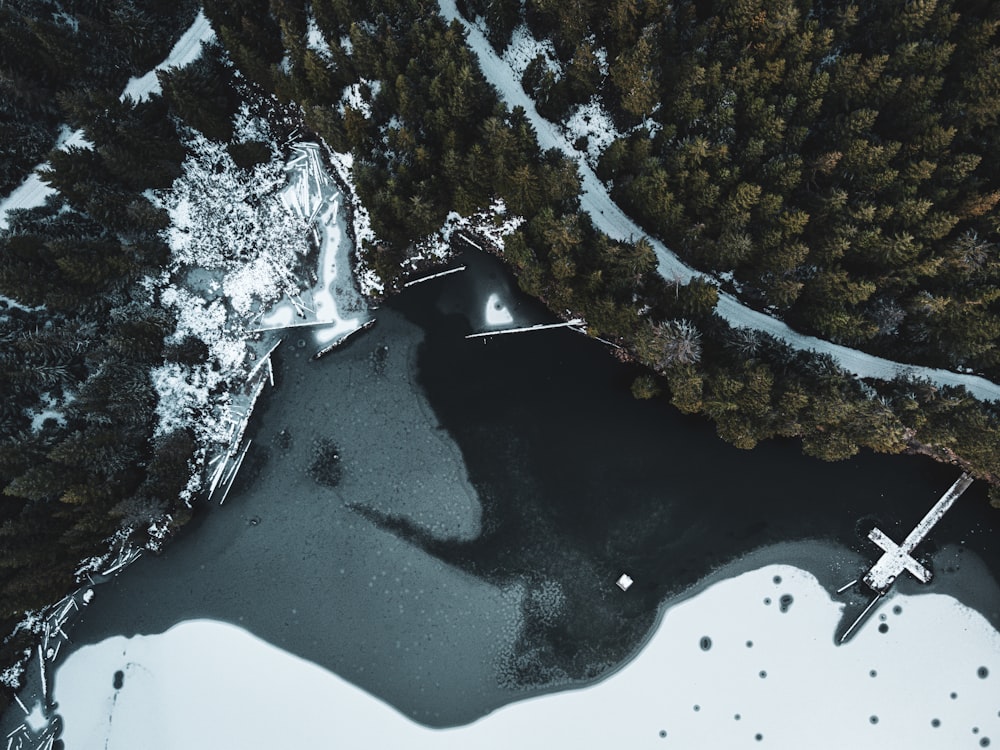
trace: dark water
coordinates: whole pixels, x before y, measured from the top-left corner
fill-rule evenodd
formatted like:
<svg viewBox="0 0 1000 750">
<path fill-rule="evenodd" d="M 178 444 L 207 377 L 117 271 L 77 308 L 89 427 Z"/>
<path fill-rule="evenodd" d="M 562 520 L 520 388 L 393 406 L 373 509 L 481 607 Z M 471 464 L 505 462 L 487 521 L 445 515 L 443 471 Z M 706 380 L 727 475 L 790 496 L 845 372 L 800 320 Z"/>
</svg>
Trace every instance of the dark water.
<svg viewBox="0 0 1000 750">
<path fill-rule="evenodd" d="M 464 334 L 481 329 L 485 298 L 499 290 L 520 324 L 549 319 L 536 303 L 515 293 L 511 281 L 494 259 L 477 255 L 464 258 L 470 271 L 416 286 L 387 305 L 372 332 L 317 364 L 291 342 L 280 350 L 279 386 L 260 408 L 242 490 L 197 520 L 161 557 L 145 559 L 102 589 L 71 637 L 79 646 L 113 634 L 158 633 L 185 618 L 208 617 L 235 622 L 277 645 L 332 669 L 424 723 L 440 726 L 464 722 L 532 692 L 599 676 L 626 659 L 648 633 L 661 603 L 747 552 L 794 540 L 824 540 L 835 573 L 849 580 L 877 550 L 864 538 L 873 522 L 899 540 L 958 475 L 957 470 L 914 457 L 865 455 L 833 465 L 806 458 L 795 441 L 774 441 L 744 453 L 719 441 L 711 425 L 657 402 L 635 402 L 628 389 L 636 371 L 615 361 L 604 346 L 566 329 L 467 341 Z M 994 575 L 1000 570 L 1000 514 L 987 508 L 984 487 L 974 485 L 936 529 L 922 553 L 940 574 L 932 587 L 958 593 L 1000 623 L 995 588 L 965 574 L 964 558 L 981 558 Z M 311 481 L 308 470 L 320 440 L 336 441 L 343 481 L 334 489 Z M 625 570 L 636 582 L 623 597 L 613 582 Z"/>
<path fill-rule="evenodd" d="M 796 441 L 770 441 L 748 453 L 722 443 L 706 420 L 682 415 L 664 403 L 637 402 L 628 390 L 636 371 L 615 361 L 604 346 L 564 330 L 497 337 L 471 347 L 463 339 L 480 301 L 460 286 L 426 286 L 392 304 L 427 332 L 420 354 L 420 381 L 437 415 L 461 447 L 471 479 L 486 500 L 484 533 L 472 542 L 439 542 L 394 519 L 375 518 L 450 564 L 497 582 L 515 577 L 560 581 L 567 603 L 557 624 L 544 624 L 542 615 L 527 618 L 536 635 L 523 644 L 532 657 L 515 677 L 528 684 L 564 670 L 573 678 L 586 677 L 607 658 L 620 658 L 624 632 L 635 638 L 650 622 L 658 603 L 700 580 L 709 570 L 756 548 L 790 540 L 819 539 L 836 542 L 873 560 L 877 549 L 865 538 L 873 523 L 900 541 L 958 475 L 958 470 L 917 457 L 864 454 L 846 462 L 826 463 L 803 456 Z M 973 485 L 917 551 L 926 555 L 946 545 L 958 545 L 958 558 L 938 561 L 951 572 L 967 549 L 980 556 L 994 575 L 1000 570 L 1000 513 L 989 508 L 982 485 Z M 491 258 L 464 258 L 483 277 L 502 273 Z M 611 585 L 621 570 L 636 580 L 624 600 Z M 997 624 L 1000 620 L 996 597 L 972 602 Z"/>
</svg>

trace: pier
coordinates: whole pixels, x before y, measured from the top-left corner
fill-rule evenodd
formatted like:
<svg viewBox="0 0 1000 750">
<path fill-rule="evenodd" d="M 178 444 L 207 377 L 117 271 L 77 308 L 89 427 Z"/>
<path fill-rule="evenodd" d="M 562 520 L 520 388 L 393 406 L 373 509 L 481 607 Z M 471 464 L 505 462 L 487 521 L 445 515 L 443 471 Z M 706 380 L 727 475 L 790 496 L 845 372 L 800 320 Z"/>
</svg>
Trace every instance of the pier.
<svg viewBox="0 0 1000 750">
<path fill-rule="evenodd" d="M 881 557 L 862 579 L 865 584 L 877 593 L 885 594 L 899 576 L 906 570 L 923 583 L 928 583 L 933 575 L 911 555 L 914 550 L 946 512 L 973 482 L 973 478 L 964 472 L 913 529 L 900 545 L 895 544 L 886 534 L 876 527 L 869 532 L 868 538 L 885 552 Z"/>
<path fill-rule="evenodd" d="M 974 481 L 973 476 L 963 472 L 960 476 L 910 532 L 901 544 L 897 544 L 877 527 L 873 527 L 867 537 L 883 550 L 883 554 L 860 580 L 876 594 L 868 605 L 839 638 L 839 643 L 844 643 L 874 611 L 900 575 L 907 571 L 922 583 L 929 583 L 933 574 L 913 556 L 914 549 L 924 540 L 931 530 L 957 500 Z M 856 579 L 837 590 L 841 595 L 857 583 Z"/>
</svg>

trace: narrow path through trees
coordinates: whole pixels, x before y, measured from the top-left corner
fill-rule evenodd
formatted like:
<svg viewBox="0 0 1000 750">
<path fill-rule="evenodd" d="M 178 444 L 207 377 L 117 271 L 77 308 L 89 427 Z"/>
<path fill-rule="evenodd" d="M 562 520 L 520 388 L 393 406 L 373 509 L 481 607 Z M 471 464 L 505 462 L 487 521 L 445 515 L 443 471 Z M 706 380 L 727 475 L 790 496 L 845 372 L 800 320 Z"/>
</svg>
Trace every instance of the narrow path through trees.
<svg viewBox="0 0 1000 750">
<path fill-rule="evenodd" d="M 463 18 L 458 11 L 454 0 L 438 0 L 442 15 L 448 21 L 457 20 L 467 32 L 467 42 L 476 55 L 485 79 L 496 88 L 503 101 L 511 108 L 521 106 L 535 130 L 542 149 L 557 148 L 576 161 L 582 180 L 581 207 L 589 213 L 596 227 L 615 240 L 626 241 L 647 237 L 656 254 L 659 272 L 666 278 L 686 281 L 700 274 L 686 264 L 659 240 L 649 236 L 620 209 L 581 154 L 571 147 L 556 125 L 539 114 L 532 99 L 526 94 L 511 68 L 498 57 L 481 31 Z M 898 377 L 925 378 L 939 386 L 961 386 L 983 401 L 1000 401 L 1000 385 L 979 376 L 897 362 L 872 355 L 795 331 L 782 321 L 744 305 L 731 295 L 720 291 L 717 309 L 718 314 L 733 326 L 760 330 L 799 350 L 812 350 L 832 356 L 841 367 L 859 377 L 891 380 Z"/>
</svg>

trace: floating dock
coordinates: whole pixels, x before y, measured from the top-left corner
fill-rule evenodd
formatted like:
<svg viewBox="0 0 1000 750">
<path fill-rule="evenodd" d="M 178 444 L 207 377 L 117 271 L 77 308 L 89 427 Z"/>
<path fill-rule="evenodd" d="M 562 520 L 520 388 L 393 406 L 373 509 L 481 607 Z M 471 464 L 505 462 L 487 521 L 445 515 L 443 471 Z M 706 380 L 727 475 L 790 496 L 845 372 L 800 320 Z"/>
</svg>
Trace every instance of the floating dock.
<svg viewBox="0 0 1000 750">
<path fill-rule="evenodd" d="M 913 551 L 954 503 L 973 482 L 973 477 L 964 472 L 913 529 L 901 544 L 897 545 L 884 533 L 876 527 L 869 532 L 869 538 L 885 552 L 882 556 L 861 580 L 876 593 L 885 594 L 899 576 L 906 570 L 921 582 L 928 583 L 933 575 L 912 556 Z"/>
</svg>

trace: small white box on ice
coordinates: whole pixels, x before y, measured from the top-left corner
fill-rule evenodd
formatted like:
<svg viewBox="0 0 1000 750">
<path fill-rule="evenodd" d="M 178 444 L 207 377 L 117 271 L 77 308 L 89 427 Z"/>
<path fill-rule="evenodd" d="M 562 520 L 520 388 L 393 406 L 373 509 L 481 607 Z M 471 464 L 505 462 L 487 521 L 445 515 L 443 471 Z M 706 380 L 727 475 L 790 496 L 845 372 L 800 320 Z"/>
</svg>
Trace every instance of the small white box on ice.
<svg viewBox="0 0 1000 750">
<path fill-rule="evenodd" d="M 633 579 L 627 574 L 623 573 L 617 581 L 616 584 L 622 591 L 627 591 L 629 587 L 633 584 Z"/>
</svg>

